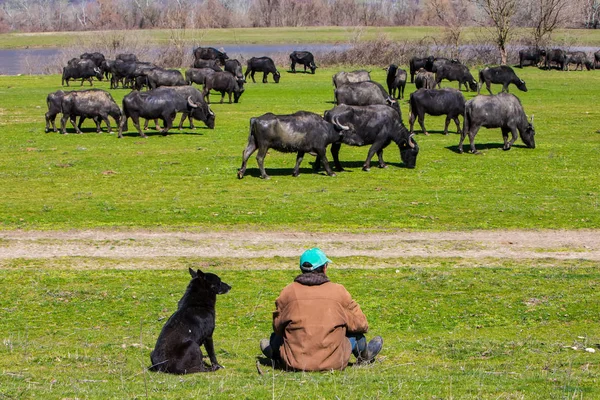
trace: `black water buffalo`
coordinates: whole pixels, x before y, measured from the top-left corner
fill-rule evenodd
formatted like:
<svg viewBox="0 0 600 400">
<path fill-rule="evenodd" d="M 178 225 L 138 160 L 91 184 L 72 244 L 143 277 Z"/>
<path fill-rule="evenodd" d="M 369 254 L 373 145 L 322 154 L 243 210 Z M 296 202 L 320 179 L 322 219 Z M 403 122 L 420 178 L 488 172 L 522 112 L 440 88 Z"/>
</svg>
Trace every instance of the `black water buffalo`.
<svg viewBox="0 0 600 400">
<path fill-rule="evenodd" d="M 93 87 L 92 78 L 96 77 L 99 81 L 103 79 L 102 73 L 92 60 L 84 59 L 73 59 L 69 61 L 68 65 L 63 68 L 62 77 L 62 84 L 64 87 L 65 81 L 67 86 L 69 86 L 69 80 L 74 79 L 81 79 L 81 87 L 84 81 L 88 80 Z"/>
<path fill-rule="evenodd" d="M 561 49 L 554 49 L 546 51 L 545 64 L 545 69 L 550 69 L 554 63 L 555 67 L 560 70 L 566 70 L 567 64 L 567 55 L 565 51 Z"/>
<path fill-rule="evenodd" d="M 377 153 L 379 169 L 387 167 L 383 159 L 383 149 L 393 142 L 397 144 L 404 166 L 408 168 L 414 168 L 419 150 L 418 145 L 404 125 L 400 116 L 389 107 L 381 105 L 357 106 L 340 105 L 324 113 L 325 120 L 331 122 L 338 121 L 338 123 L 354 127 L 356 136 L 361 138 L 362 144 L 353 144 L 358 146 L 372 144 L 362 168 L 365 171 L 369 171 L 372 157 Z M 340 171 L 344 170 L 339 161 L 339 152 L 342 142 L 333 142 L 331 152 L 336 168 Z"/>
<path fill-rule="evenodd" d="M 409 101 L 410 105 L 410 112 L 409 116 L 410 132 L 414 134 L 414 123 L 417 118 L 423 132 L 425 135 L 429 135 L 424 125 L 424 115 L 427 114 L 435 116 L 446 115 L 444 134 L 448 135 L 448 128 L 450 120 L 454 120 L 457 128 L 457 133 L 461 133 L 459 121 L 459 116 L 464 116 L 465 99 L 462 93 L 455 89 L 446 88 L 442 89 L 420 89 L 415 92 L 411 93 Z"/>
<path fill-rule="evenodd" d="M 537 66 L 541 62 L 542 58 L 546 55 L 546 50 L 534 47 L 533 48 L 523 49 L 519 50 L 519 67 L 521 68 L 528 63 L 533 66 Z"/>
<path fill-rule="evenodd" d="M 435 89 L 435 75 L 431 72 L 427 71 L 423 68 L 420 68 L 417 72 L 415 79 L 415 85 L 416 89 L 424 88 L 427 89 Z"/>
<path fill-rule="evenodd" d="M 388 87 L 388 92 L 392 97 L 396 97 L 396 90 L 398 90 L 398 94 L 397 98 L 402 99 L 404 98 L 404 92 L 407 78 L 407 74 L 405 70 L 397 67 L 395 64 L 391 64 L 386 70 L 387 74 L 386 78 L 386 82 Z"/>
<path fill-rule="evenodd" d="M 439 66 L 435 73 L 436 85 L 441 88 L 440 82 L 444 79 L 451 81 L 459 81 L 458 89 L 460 90 L 462 85 L 464 85 L 466 90 L 477 91 L 477 82 L 469 71 L 468 67 L 462 64 L 450 62 Z"/>
<path fill-rule="evenodd" d="M 193 53 L 195 60 L 218 60 L 223 66 L 228 58 L 229 58 L 222 48 L 218 50 L 212 47 L 198 47 L 193 50 Z"/>
<path fill-rule="evenodd" d="M 360 82 L 371 81 L 370 73 L 365 70 L 357 70 L 349 72 L 341 71 L 333 75 L 332 79 L 334 87 L 337 88 L 347 83 L 355 83 Z"/>
<path fill-rule="evenodd" d="M 494 67 L 487 67 L 479 71 L 479 76 L 478 95 L 482 87 L 485 82 L 486 87 L 490 94 L 493 94 L 491 90 L 491 83 L 503 85 L 501 92 L 508 92 L 508 86 L 512 83 L 521 91 L 527 92 L 527 88 L 525 82 L 518 77 L 511 67 L 505 65 Z"/>
<path fill-rule="evenodd" d="M 226 71 L 231 73 L 236 77 L 239 82 L 245 82 L 245 78 L 243 74 L 241 63 L 236 59 L 231 59 L 233 60 L 227 60 L 225 63 L 224 71 Z"/>
<path fill-rule="evenodd" d="M 120 53 L 122 54 L 118 54 L 115 58 L 115 60 L 120 60 L 126 62 L 138 62 L 138 59 L 136 55 L 132 53 Z"/>
<path fill-rule="evenodd" d="M 581 51 L 576 51 L 574 52 L 567 53 L 566 68 L 569 71 L 569 64 L 575 64 L 575 71 L 580 68 L 582 72 L 584 65 L 588 71 L 593 69 L 593 65 L 591 61 L 589 61 L 585 52 Z"/>
<path fill-rule="evenodd" d="M 62 112 L 62 101 L 65 95 L 71 92 L 67 92 L 60 90 L 50 93 L 47 96 L 46 102 L 48 109 L 45 115 L 45 133 L 49 132 L 51 122 L 54 133 L 58 131 L 57 130 L 55 123 L 56 116 Z M 82 124 L 86 117 L 82 117 L 81 116 L 77 127 L 81 128 Z M 97 131 L 101 131 L 99 126 L 100 122 L 97 118 L 95 119 Z M 71 115 L 70 119 L 73 126 L 75 125 L 75 116 Z"/>
<path fill-rule="evenodd" d="M 295 65 L 299 64 L 304 66 L 304 71 L 306 74 L 307 67 L 309 68 L 312 74 L 314 74 L 317 67 L 315 63 L 313 54 L 307 51 L 293 51 L 289 56 L 291 63 L 290 70 L 294 73 L 296 72 Z"/>
<path fill-rule="evenodd" d="M 258 148 L 257 161 L 262 179 L 268 179 L 264 166 L 264 159 L 269 149 L 274 149 L 281 152 L 297 153 L 296 164 L 293 171 L 293 176 L 299 176 L 299 168 L 305 153 L 315 153 L 319 156 L 324 168 L 328 175 L 335 176 L 329 165 L 326 156 L 326 149 L 329 144 L 341 141 L 350 145 L 362 143 L 360 138 L 356 137 L 353 131 L 348 127 L 335 122 L 331 123 L 326 121 L 318 115 L 310 112 L 300 111 L 290 115 L 276 115 L 269 113 L 250 119 L 250 129 L 247 146 L 243 152 L 243 158 L 241 168 L 237 171 L 238 178 L 242 179 L 245 173 L 248 159 Z M 316 170 L 319 165 L 315 165 Z"/>
<path fill-rule="evenodd" d="M 110 80 L 112 76 L 112 71 L 115 60 L 110 60 L 106 59 L 100 64 L 99 68 L 105 79 Z"/>
<path fill-rule="evenodd" d="M 96 120 L 97 132 L 100 132 L 100 128 L 99 119 L 102 119 L 106 124 L 108 128 L 108 133 L 112 132 L 109 116 L 115 119 L 117 125 L 119 125 L 121 118 L 121 111 L 109 92 L 98 89 L 91 89 L 89 90 L 68 92 L 64 95 L 61 105 L 62 110 L 61 127 L 61 132 L 66 135 L 66 120 L 70 120 L 77 133 L 82 133 L 78 126 L 74 124 L 74 117 L 89 118 Z"/>
<path fill-rule="evenodd" d="M 473 154 L 477 153 L 474 143 L 474 139 L 480 127 L 493 128 L 501 128 L 504 141 L 503 150 L 509 150 L 517 138 L 517 131 L 519 132 L 521 139 L 528 148 L 535 148 L 535 133 L 533 125 L 533 115 L 529 123 L 520 101 L 516 96 L 508 93 L 501 93 L 491 96 L 478 95 L 465 103 L 464 127 L 458 147 L 458 152 L 463 153 L 463 142 L 466 136 L 469 135 L 471 151 Z M 509 133 L 512 133 L 512 140 L 508 140 Z"/>
<path fill-rule="evenodd" d="M 119 138 L 122 138 L 122 132 L 127 130 L 127 119 L 131 118 L 141 137 L 147 137 L 143 132 L 139 123 L 139 117 L 149 120 L 162 119 L 164 128 L 159 132 L 165 136 L 171 128 L 177 112 L 185 112 L 194 118 L 205 121 L 209 128 L 214 127 L 214 113 L 207 107 L 205 110 L 200 102 L 202 95 L 197 89 L 189 87 L 199 93 L 197 99 L 198 103 L 194 102 L 192 95 L 185 97 L 173 88 L 162 87 L 145 92 L 133 91 L 123 98 L 123 116 L 119 129 Z"/>
<path fill-rule="evenodd" d="M 188 85 L 184 77 L 179 70 L 173 69 L 166 70 L 160 68 L 146 69 L 143 74 L 145 75 L 147 79 L 148 85 L 150 89 L 154 89 L 161 86 L 179 86 Z"/>
<path fill-rule="evenodd" d="M 218 64 L 216 60 L 210 60 L 199 59 L 195 60 L 192 66 L 194 68 L 210 68 L 214 70 L 215 71 L 221 71 L 223 70 Z"/>
<path fill-rule="evenodd" d="M 371 81 L 362 82 L 348 83 L 335 89 L 334 93 L 337 104 L 339 105 L 343 104 L 350 105 L 362 106 L 380 104 L 387 105 L 395 109 L 400 116 L 401 114 L 400 108 L 397 101 L 390 96 L 387 93 L 381 84 Z"/>
<path fill-rule="evenodd" d="M 424 68 L 428 71 L 431 72 L 436 73 L 438 70 L 442 65 L 452 64 L 456 64 L 463 65 L 456 59 L 450 59 L 441 57 L 437 57 L 432 59 L 428 59 L 426 63 Z"/>
<path fill-rule="evenodd" d="M 111 89 L 117 88 L 120 82 L 125 87 L 133 87 L 139 90 L 141 85 L 143 84 L 147 85 L 146 73 L 153 69 L 159 68 L 153 64 L 145 62 L 115 60 L 111 69 Z M 142 82 L 137 78 L 143 77 Z"/>
<path fill-rule="evenodd" d="M 193 121 L 195 119 L 204 122 L 209 129 L 214 129 L 215 123 L 215 114 L 204 100 L 203 93 L 196 88 L 191 86 L 186 85 L 184 86 L 162 86 L 153 90 L 153 93 L 158 93 L 165 92 L 169 90 L 175 91 L 179 96 L 174 102 L 176 106 L 177 112 L 182 112 L 182 114 L 178 128 L 180 131 L 186 118 L 189 119 L 191 129 L 195 129 Z M 188 99 L 189 99 L 198 107 L 188 107 Z M 145 130 L 147 126 L 147 122 L 146 120 Z"/>
<path fill-rule="evenodd" d="M 250 74 L 253 82 L 256 83 L 254 76 L 255 72 L 263 72 L 263 78 L 262 82 L 267 84 L 267 74 L 272 73 L 275 83 L 278 83 L 280 79 L 280 73 L 278 72 L 272 59 L 268 57 L 253 57 L 247 61 L 247 68 L 243 78 L 247 79 L 248 74 Z"/>
<path fill-rule="evenodd" d="M 94 53 L 84 53 L 80 55 L 80 59 L 88 59 L 93 61 L 96 66 L 100 68 L 102 64 L 103 61 L 105 61 L 105 57 L 102 53 L 96 52 L 92 52 Z"/>
<path fill-rule="evenodd" d="M 428 62 L 432 64 L 434 59 L 433 55 L 428 57 L 424 58 L 412 57 L 409 62 L 409 70 L 411 79 L 411 83 L 414 83 L 414 79 L 417 72 L 422 68 L 424 69 Z"/>
<path fill-rule="evenodd" d="M 221 98 L 220 103 L 222 103 L 226 92 L 228 95 L 230 105 L 232 102 L 232 95 L 233 93 L 235 103 L 238 103 L 239 99 L 245 90 L 242 83 L 231 73 L 226 71 L 218 72 L 206 77 L 203 93 L 207 103 L 210 103 L 209 94 L 210 96 L 210 89 L 221 93 Z"/>
<path fill-rule="evenodd" d="M 217 72 L 210 68 L 190 68 L 186 70 L 185 75 L 187 84 L 190 85 L 193 83 L 200 85 L 204 85 L 206 78 Z"/>
</svg>

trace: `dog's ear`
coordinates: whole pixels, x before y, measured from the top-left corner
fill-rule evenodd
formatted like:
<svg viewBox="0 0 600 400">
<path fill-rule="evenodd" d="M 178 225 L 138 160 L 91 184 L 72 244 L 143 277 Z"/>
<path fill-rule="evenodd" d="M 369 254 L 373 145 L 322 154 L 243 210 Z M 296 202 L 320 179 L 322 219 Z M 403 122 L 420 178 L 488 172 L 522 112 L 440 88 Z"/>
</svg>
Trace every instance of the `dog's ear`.
<svg viewBox="0 0 600 400">
<path fill-rule="evenodd" d="M 204 278 L 205 275 L 199 268 L 196 273 L 197 276 L 200 277 Z"/>
<path fill-rule="evenodd" d="M 189 268 L 189 272 L 192 278 L 192 279 L 197 277 L 197 273 L 191 268 Z"/>
</svg>

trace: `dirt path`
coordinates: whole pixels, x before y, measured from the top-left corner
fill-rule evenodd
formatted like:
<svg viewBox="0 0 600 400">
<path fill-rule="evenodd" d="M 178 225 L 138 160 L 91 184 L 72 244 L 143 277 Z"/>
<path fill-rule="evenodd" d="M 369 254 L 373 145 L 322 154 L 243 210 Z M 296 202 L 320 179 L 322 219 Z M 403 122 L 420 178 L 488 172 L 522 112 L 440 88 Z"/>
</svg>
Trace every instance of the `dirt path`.
<svg viewBox="0 0 600 400">
<path fill-rule="evenodd" d="M 297 257 L 304 249 L 315 246 L 323 248 L 330 257 L 351 256 L 364 256 L 380 258 L 407 257 L 460 257 L 474 259 L 488 258 L 535 259 L 579 259 L 600 261 L 600 230 L 552 231 L 484 231 L 462 232 L 411 232 L 364 234 L 335 233 L 331 234 L 292 232 L 214 232 L 199 233 L 179 232 L 90 230 L 86 231 L 0 231 L 0 259 L 27 258 L 47 258 L 73 256 L 122 258 L 167 257 L 218 257 L 251 258 L 281 256 L 286 257 Z"/>
</svg>

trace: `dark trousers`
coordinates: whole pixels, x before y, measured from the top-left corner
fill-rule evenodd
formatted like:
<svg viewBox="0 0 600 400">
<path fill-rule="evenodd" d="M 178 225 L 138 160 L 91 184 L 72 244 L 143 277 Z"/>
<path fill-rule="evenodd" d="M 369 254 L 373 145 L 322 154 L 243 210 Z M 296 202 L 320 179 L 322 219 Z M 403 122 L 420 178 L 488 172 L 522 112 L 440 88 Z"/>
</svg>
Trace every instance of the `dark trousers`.
<svg viewBox="0 0 600 400">
<path fill-rule="evenodd" d="M 347 333 L 346 336 L 350 343 L 351 347 L 352 354 L 356 357 L 363 351 L 367 348 L 367 342 L 365 336 L 362 334 L 353 334 Z M 273 332 L 270 337 L 270 344 L 272 351 L 273 356 L 272 360 L 281 360 L 280 352 L 280 348 L 283 344 L 283 337 Z"/>
</svg>

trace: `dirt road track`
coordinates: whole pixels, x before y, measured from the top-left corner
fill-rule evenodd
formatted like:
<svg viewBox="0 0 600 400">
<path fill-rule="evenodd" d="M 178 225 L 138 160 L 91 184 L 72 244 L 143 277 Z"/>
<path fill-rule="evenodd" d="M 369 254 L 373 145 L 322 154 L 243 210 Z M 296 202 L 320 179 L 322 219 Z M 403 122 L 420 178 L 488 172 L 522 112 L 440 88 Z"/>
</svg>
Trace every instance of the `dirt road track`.
<svg viewBox="0 0 600 400">
<path fill-rule="evenodd" d="M 600 261 L 600 230 L 550 231 L 483 231 L 461 232 L 405 232 L 360 234 L 337 233 L 329 234 L 293 232 L 208 232 L 204 233 L 178 232 L 86 230 L 82 231 L 0 231 L 0 259 L 68 257 L 72 256 L 122 258 L 169 257 L 210 257 L 253 258 L 278 256 L 285 257 L 297 257 L 304 249 L 316 246 L 323 248 L 330 257 L 353 256 L 363 256 L 381 258 L 408 257 L 458 257 L 474 259 L 487 258 L 531 259 L 578 259 Z"/>
</svg>

